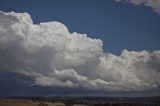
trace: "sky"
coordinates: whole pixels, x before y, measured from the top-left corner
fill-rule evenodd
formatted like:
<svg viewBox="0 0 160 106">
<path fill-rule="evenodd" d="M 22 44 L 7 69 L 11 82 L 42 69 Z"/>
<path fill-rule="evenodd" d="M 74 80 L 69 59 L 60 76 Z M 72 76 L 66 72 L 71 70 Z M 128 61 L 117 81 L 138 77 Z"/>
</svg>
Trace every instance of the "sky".
<svg viewBox="0 0 160 106">
<path fill-rule="evenodd" d="M 41 0 L 37 1 L 27 0 L 16 0 L 12 1 L 8 0 L 0 0 L 0 10 L 10 12 L 10 11 L 21 12 L 26 12 L 30 14 L 32 18 L 34 23 L 37 23 L 49 21 L 57 21 L 61 22 L 66 25 L 71 32 L 86 33 L 89 37 L 102 39 L 104 44 L 103 47 L 106 52 L 110 52 L 115 54 L 119 54 L 124 49 L 139 51 L 140 50 L 156 50 L 160 48 L 159 44 L 160 34 L 160 14 L 156 13 L 154 10 L 149 7 L 141 5 L 137 6 L 127 3 L 118 3 L 113 0 L 101 0 L 99 1 L 95 0 L 91 1 L 81 0 L 66 0 L 68 1 L 60 0 L 46 0 L 48 1 Z"/>
<path fill-rule="evenodd" d="M 160 38 L 160 0 L 103 0 L 66 0 L 68 1 L 60 0 L 12 0 L 0 0 L 0 67 L 0 96 L 9 96 L 40 95 L 44 96 L 61 95 L 83 95 L 106 96 L 145 96 L 160 95 L 160 46 L 159 42 Z"/>
</svg>

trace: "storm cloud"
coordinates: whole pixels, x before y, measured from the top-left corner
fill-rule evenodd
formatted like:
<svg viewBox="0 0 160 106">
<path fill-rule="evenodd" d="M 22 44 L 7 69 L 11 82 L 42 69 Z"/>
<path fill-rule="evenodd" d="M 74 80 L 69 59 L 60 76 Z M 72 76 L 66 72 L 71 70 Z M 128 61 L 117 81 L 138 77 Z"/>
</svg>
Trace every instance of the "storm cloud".
<svg viewBox="0 0 160 106">
<path fill-rule="evenodd" d="M 104 51 L 102 47 L 104 45 L 100 39 L 93 39 L 89 37 L 85 34 L 74 33 L 70 33 L 66 26 L 59 22 L 54 21 L 50 22 L 46 22 L 38 24 L 34 24 L 29 14 L 27 13 L 4 12 L 0 12 L 0 75 L 14 75 L 15 73 L 16 80 L 14 80 L 10 83 L 22 82 L 30 86 L 40 85 L 39 86 L 59 87 L 76 88 L 80 87 L 82 88 L 95 90 L 114 91 L 135 91 L 150 90 L 154 89 L 156 90 L 160 88 L 160 50 L 152 51 L 133 51 L 123 50 L 119 56 Z M 3 81 L 0 82 L 1 85 L 5 84 L 5 82 L 9 77 L 3 77 Z"/>
</svg>

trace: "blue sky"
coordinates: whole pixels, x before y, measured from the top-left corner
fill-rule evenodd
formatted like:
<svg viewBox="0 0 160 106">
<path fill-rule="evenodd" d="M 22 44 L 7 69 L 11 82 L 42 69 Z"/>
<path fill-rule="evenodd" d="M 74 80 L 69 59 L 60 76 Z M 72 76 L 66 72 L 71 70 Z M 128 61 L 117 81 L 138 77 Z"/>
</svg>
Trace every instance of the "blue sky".
<svg viewBox="0 0 160 106">
<path fill-rule="evenodd" d="M 103 42 L 103 47 L 106 52 L 110 52 L 116 54 L 120 54 L 123 49 L 138 51 L 143 50 L 158 50 L 160 47 L 159 41 L 160 39 L 160 14 L 155 12 L 151 8 L 141 5 L 142 6 L 137 6 L 127 3 L 118 3 L 113 0 L 75 0 L 66 0 L 68 1 L 60 0 L 32 0 L 16 0 L 12 1 L 8 0 L 0 0 L 0 10 L 10 12 L 10 11 L 21 12 L 28 12 L 31 16 L 35 24 L 36 23 L 51 21 L 58 21 L 63 23 L 69 28 L 70 32 L 86 33 L 89 37 L 94 38 L 100 38 Z"/>
<path fill-rule="evenodd" d="M 159 42 L 160 38 L 160 3 L 153 2 L 152 5 L 138 2 L 142 0 L 134 0 L 134 2 L 123 2 L 123 0 L 97 0 L 0 0 L 0 27 L 0 96 L 30 95 L 40 95 L 44 96 L 49 95 L 83 95 L 114 96 L 147 96 L 160 95 L 160 71 L 159 73 L 160 65 L 160 46 Z M 66 25 L 70 32 L 67 31 L 64 25 Z M 101 39 L 103 42 L 103 49 L 101 46 Z M 33 20 L 33 24 L 27 20 Z M 86 33 L 88 37 L 81 35 Z M 62 23 L 54 22 L 50 23 L 52 21 L 57 21 Z M 23 14 L 24 12 L 29 14 Z M 45 23 L 38 25 L 43 22 Z"/>
</svg>

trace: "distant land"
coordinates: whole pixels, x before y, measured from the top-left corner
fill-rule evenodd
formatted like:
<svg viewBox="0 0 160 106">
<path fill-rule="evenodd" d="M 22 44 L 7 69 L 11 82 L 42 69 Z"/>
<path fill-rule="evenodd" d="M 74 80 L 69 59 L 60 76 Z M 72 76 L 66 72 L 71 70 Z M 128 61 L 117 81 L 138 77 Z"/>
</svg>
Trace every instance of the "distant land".
<svg viewBox="0 0 160 106">
<path fill-rule="evenodd" d="M 0 97 L 0 106 L 160 106 L 160 96 L 150 97 L 62 97 L 58 96 L 56 97 Z"/>
</svg>

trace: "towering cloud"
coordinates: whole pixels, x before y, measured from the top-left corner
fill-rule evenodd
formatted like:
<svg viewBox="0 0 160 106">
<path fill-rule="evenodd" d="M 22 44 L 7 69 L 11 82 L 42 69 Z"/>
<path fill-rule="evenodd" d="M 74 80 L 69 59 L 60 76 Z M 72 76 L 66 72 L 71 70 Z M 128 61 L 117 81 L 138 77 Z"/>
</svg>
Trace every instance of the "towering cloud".
<svg viewBox="0 0 160 106">
<path fill-rule="evenodd" d="M 155 11 L 159 13 L 160 13 L 160 0 L 116 0 L 114 1 L 120 2 L 133 3 L 131 4 L 138 5 L 144 5 L 148 7 L 150 7 Z"/>
<path fill-rule="evenodd" d="M 28 13 L 0 12 L 0 74 L 8 73 L 13 73 L 18 74 L 17 78 L 22 75 L 32 80 L 27 81 L 27 80 L 23 81 L 21 76 L 19 81 L 21 81 L 29 85 L 50 86 L 57 86 L 73 88 L 82 87 L 88 89 L 102 90 L 109 91 L 135 91 L 156 89 L 160 89 L 160 51 L 138 51 L 140 52 L 123 50 L 120 56 L 118 56 L 108 53 L 103 52 L 102 45 L 102 40 L 89 38 L 86 34 L 70 33 L 65 25 L 61 23 L 53 21 L 54 22 L 48 22 L 37 24 L 33 24 L 31 17 Z M 4 80 L 8 80 L 5 77 Z M 5 83 L 0 83 L 1 85 Z"/>
</svg>

